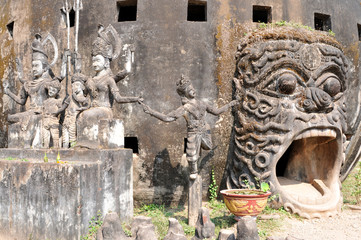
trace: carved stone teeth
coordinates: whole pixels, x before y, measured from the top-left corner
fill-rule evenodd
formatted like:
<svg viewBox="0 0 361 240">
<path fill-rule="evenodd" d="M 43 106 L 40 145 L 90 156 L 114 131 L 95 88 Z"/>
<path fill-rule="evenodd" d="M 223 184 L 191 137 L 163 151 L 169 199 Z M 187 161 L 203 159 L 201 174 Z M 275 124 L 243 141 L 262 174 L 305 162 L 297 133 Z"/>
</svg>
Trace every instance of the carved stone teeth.
<svg viewBox="0 0 361 240">
<path fill-rule="evenodd" d="M 335 131 L 330 129 L 311 129 L 299 135 L 294 139 L 297 140 L 298 140 L 311 137 L 329 137 L 336 138 L 337 135 Z"/>
</svg>

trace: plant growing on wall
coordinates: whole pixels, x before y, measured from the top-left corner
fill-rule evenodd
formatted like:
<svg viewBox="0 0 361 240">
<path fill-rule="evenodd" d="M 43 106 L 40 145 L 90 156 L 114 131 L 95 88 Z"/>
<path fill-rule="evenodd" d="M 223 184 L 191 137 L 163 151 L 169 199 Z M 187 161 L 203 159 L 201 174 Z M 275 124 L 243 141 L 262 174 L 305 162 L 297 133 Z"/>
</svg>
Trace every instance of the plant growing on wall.
<svg viewBox="0 0 361 240">
<path fill-rule="evenodd" d="M 213 168 L 211 171 L 211 179 L 209 187 L 209 192 L 210 196 L 209 197 L 210 201 L 213 201 L 217 199 L 217 192 L 218 188 L 215 177 L 214 170 Z"/>
</svg>

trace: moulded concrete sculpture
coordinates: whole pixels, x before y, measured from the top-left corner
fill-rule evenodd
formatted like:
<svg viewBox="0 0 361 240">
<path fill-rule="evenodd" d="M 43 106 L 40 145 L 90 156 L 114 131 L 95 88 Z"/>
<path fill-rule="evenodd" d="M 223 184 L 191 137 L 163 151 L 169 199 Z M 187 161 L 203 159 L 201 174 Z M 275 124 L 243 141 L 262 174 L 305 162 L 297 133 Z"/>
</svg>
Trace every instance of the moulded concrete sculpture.
<svg viewBox="0 0 361 240">
<path fill-rule="evenodd" d="M 187 136 L 186 155 L 189 167 L 190 177 L 191 180 L 195 180 L 198 173 L 198 162 L 200 155 L 201 148 L 209 151 L 212 147 L 212 142 L 210 128 L 206 121 L 206 112 L 210 113 L 214 115 L 219 115 L 224 112 L 229 108 L 238 104 L 239 103 L 236 99 L 219 108 L 218 108 L 196 98 L 196 92 L 191 83 L 190 79 L 182 75 L 180 80 L 177 83 L 177 92 L 181 98 L 182 106 L 167 114 L 160 113 L 152 109 L 144 103 L 142 103 L 144 111 L 152 116 L 157 118 L 165 122 L 172 122 L 183 116 L 187 123 Z"/>
<path fill-rule="evenodd" d="M 110 64 L 111 60 L 115 59 L 119 56 L 121 44 L 120 39 L 115 29 L 110 25 L 106 28 L 99 24 L 98 36 L 93 43 L 92 56 L 92 65 L 96 73 L 94 77 L 88 79 L 85 84 L 92 99 L 90 108 L 81 113 L 77 121 L 77 137 L 78 145 L 84 146 L 90 148 L 96 148 L 100 147 L 107 148 L 123 147 L 124 143 L 124 135 L 119 133 L 124 132 L 122 122 L 113 118 L 112 105 L 110 93 L 117 103 L 132 103 L 140 101 L 141 97 L 123 97 L 119 94 L 119 90 L 116 84 L 115 77 L 110 68 Z"/>
<path fill-rule="evenodd" d="M 279 194 L 280 201 L 286 209 L 308 218 L 333 215 L 339 210 L 342 202 L 339 179 L 341 168 L 346 168 L 344 154 L 347 142 L 344 133 L 346 129 L 344 96 L 346 89 L 346 82 L 350 76 L 350 66 L 339 43 L 332 37 L 323 32 L 306 30 L 301 28 L 281 27 L 279 28 L 268 28 L 251 33 L 240 41 L 236 56 L 236 71 L 234 80 L 238 95 L 242 100 L 235 117 L 234 138 L 235 144 L 232 159 L 229 163 L 227 188 L 240 188 L 245 187 L 244 179 L 255 185 L 257 177 L 260 181 L 269 181 L 273 194 Z"/>
<path fill-rule="evenodd" d="M 28 98 L 30 102 L 29 107 L 26 111 L 9 115 L 8 120 L 11 124 L 9 127 L 9 147 L 22 147 L 26 148 L 35 147 L 39 148 L 42 146 L 41 125 L 41 116 L 44 104 L 48 97 L 46 84 L 53 81 L 51 74 L 52 74 L 50 67 L 56 62 L 58 53 L 57 45 L 55 40 L 50 34 L 43 40 L 40 34 L 36 34 L 32 46 L 32 67 L 33 79 L 29 80 L 19 79 L 23 84 L 17 96 L 10 90 L 8 82 L 4 80 L 4 93 L 7 95 L 17 103 L 21 105 L 25 105 Z M 49 63 L 47 54 L 44 49 L 44 45 L 48 40 L 53 44 L 54 52 L 54 59 Z M 20 62 L 17 58 L 17 64 L 21 66 Z M 22 71 L 19 68 L 18 71 Z M 55 78 L 54 81 L 58 81 Z M 18 75 L 23 75 L 22 73 Z"/>
</svg>

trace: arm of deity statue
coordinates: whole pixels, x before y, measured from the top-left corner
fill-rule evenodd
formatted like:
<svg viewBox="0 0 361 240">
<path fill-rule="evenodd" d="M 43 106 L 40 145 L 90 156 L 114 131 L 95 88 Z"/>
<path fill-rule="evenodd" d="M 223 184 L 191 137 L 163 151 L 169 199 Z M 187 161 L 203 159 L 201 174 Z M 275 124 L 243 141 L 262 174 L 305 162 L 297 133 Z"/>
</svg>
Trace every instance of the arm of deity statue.
<svg viewBox="0 0 361 240">
<path fill-rule="evenodd" d="M 116 83 L 128 76 L 129 72 L 124 69 L 124 70 L 119 71 L 116 75 L 113 76 L 114 79 Z"/>
<path fill-rule="evenodd" d="M 208 112 L 214 115 L 218 115 L 226 111 L 231 107 L 239 104 L 241 102 L 238 100 L 234 100 L 225 105 L 219 108 L 218 108 L 214 106 L 208 105 L 207 103 L 203 103 L 206 104 L 207 108 L 207 112 Z"/>
<path fill-rule="evenodd" d="M 113 94 L 115 100 L 119 103 L 128 103 L 141 102 L 142 100 L 142 98 L 140 97 L 123 97 L 119 94 L 119 90 L 115 82 L 116 81 L 111 81 L 109 85 L 111 93 Z"/>
<path fill-rule="evenodd" d="M 22 86 L 20 92 L 19 96 L 18 96 L 10 91 L 8 84 L 5 84 L 4 82 L 4 93 L 14 100 L 17 103 L 21 105 L 25 105 L 26 101 L 28 96 L 25 90 L 24 86 Z"/>
<path fill-rule="evenodd" d="M 152 109 L 147 105 L 142 102 L 139 103 L 143 106 L 143 108 L 144 112 L 162 121 L 167 122 L 171 122 L 176 120 L 184 115 L 185 111 L 184 107 L 182 106 L 175 110 L 167 114 L 164 114 L 156 111 Z"/>
</svg>

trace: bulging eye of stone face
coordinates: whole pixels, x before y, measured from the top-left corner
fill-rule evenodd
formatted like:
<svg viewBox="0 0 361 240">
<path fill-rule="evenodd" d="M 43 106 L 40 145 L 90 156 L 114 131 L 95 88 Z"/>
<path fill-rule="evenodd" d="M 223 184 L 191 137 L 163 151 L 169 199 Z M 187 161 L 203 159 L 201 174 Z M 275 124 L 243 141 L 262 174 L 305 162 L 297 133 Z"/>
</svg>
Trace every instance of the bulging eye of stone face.
<svg viewBox="0 0 361 240">
<path fill-rule="evenodd" d="M 289 73 L 284 73 L 278 77 L 277 84 L 277 88 L 280 93 L 285 94 L 292 94 L 296 88 L 297 80 L 295 76 L 293 74 Z"/>
<path fill-rule="evenodd" d="M 341 84 L 337 77 L 331 76 L 326 80 L 323 88 L 324 88 L 323 90 L 329 94 L 332 97 L 339 93 L 341 90 Z"/>
</svg>

